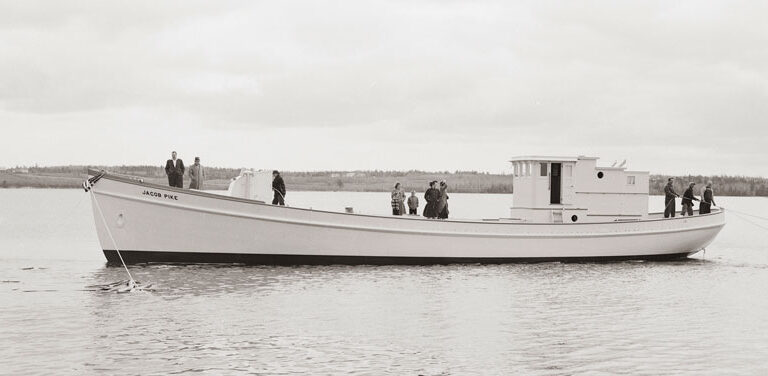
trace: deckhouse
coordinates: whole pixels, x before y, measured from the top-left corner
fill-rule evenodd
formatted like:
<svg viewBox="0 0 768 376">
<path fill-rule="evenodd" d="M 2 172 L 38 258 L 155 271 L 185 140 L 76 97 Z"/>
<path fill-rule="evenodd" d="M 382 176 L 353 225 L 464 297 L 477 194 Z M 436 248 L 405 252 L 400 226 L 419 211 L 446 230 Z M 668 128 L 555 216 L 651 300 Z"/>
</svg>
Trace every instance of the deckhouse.
<svg viewBox="0 0 768 376">
<path fill-rule="evenodd" d="M 512 158 L 514 195 L 511 211 L 511 219 L 529 222 L 562 223 L 633 221 L 648 218 L 649 173 L 645 171 L 630 171 L 625 168 L 626 161 L 617 166 L 597 167 L 597 157 L 585 157 L 522 156 Z"/>
</svg>

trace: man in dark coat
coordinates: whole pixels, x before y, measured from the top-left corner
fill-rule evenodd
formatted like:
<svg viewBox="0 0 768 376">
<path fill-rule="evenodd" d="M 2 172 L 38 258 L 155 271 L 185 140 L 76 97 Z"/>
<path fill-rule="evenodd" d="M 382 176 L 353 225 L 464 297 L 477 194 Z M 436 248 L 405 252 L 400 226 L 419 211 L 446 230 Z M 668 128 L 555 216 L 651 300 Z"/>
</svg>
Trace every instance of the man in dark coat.
<svg viewBox="0 0 768 376">
<path fill-rule="evenodd" d="M 674 178 L 669 178 L 667 184 L 664 189 L 665 197 L 665 205 L 664 218 L 675 217 L 675 210 L 676 212 L 675 203 L 675 198 L 680 196 L 674 191 L 673 184 Z"/>
<path fill-rule="evenodd" d="M 437 182 L 433 181 L 429 183 L 430 188 L 425 192 L 424 198 L 427 203 L 424 208 L 423 215 L 428 218 L 435 218 L 438 216 L 437 207 L 440 196 L 439 190 L 434 187 Z"/>
<path fill-rule="evenodd" d="M 274 192 L 274 197 L 272 203 L 274 205 L 280 205 L 284 206 L 285 204 L 284 199 L 286 192 L 285 184 L 282 178 L 277 170 L 273 170 L 273 176 L 272 189 Z"/>
<path fill-rule="evenodd" d="M 702 194 L 700 206 L 699 214 L 707 214 L 711 212 L 711 206 L 716 205 L 713 198 L 712 182 L 708 181 L 705 189 Z"/>
<path fill-rule="evenodd" d="M 681 212 L 681 216 L 686 216 L 684 215 L 693 216 L 693 200 L 699 200 L 694 196 L 693 189 L 696 183 L 690 182 L 688 188 L 684 192 L 681 203 L 682 208 Z"/>
<path fill-rule="evenodd" d="M 173 150 L 171 159 L 167 160 L 165 168 L 165 171 L 168 177 L 169 186 L 174 187 L 183 188 L 183 178 L 185 169 L 183 161 L 181 159 L 177 159 L 177 152 Z"/>
</svg>

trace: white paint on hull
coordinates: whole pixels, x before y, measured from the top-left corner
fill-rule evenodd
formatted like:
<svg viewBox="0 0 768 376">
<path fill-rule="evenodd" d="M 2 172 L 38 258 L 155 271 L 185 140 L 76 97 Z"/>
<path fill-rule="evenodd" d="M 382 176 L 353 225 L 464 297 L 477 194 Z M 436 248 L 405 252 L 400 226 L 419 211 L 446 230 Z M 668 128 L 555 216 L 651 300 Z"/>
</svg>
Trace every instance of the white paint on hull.
<svg viewBox="0 0 768 376">
<path fill-rule="evenodd" d="M 709 244 L 724 225 L 724 213 L 720 211 L 708 215 L 670 219 L 653 219 L 629 222 L 543 224 L 450 220 L 443 221 L 406 217 L 360 215 L 275 206 L 212 194 L 146 184 L 107 175 L 94 185 L 93 190 L 119 248 L 123 250 L 142 251 L 257 254 L 377 257 L 479 258 L 562 258 L 647 256 L 696 252 Z M 103 249 L 113 249 L 103 224 L 97 219 L 96 228 Z"/>
</svg>

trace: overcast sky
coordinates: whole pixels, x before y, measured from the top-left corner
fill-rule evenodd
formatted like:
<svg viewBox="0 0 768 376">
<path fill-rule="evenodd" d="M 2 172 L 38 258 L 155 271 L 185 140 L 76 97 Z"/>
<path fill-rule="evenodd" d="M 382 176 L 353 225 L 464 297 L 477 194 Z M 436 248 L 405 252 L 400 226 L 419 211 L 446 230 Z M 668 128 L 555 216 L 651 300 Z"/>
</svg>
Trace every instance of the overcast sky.
<svg viewBox="0 0 768 376">
<path fill-rule="evenodd" d="M 291 170 L 399 169 L 508 171 L 508 158 L 515 155 L 596 155 L 606 164 L 627 158 L 630 168 L 670 174 L 738 174 L 768 176 L 768 2 L 708 1 L 472 2 L 450 1 L 179 1 L 12 1 L 0 1 L 0 166 L 80 164 L 163 164 L 173 149 L 189 162 L 198 155 L 206 165 Z"/>
</svg>

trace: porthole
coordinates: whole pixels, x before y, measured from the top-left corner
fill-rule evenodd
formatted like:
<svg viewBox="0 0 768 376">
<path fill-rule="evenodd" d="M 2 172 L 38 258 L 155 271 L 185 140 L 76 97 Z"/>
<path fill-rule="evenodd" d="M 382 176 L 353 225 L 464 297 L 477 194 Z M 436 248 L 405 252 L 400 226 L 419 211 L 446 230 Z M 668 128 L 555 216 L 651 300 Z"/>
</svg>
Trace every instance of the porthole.
<svg viewBox="0 0 768 376">
<path fill-rule="evenodd" d="M 577 222 L 578 218 L 578 216 L 576 215 L 572 215 L 571 219 L 573 223 L 574 222 Z"/>
<path fill-rule="evenodd" d="M 605 174 L 601 171 L 597 173 L 597 177 L 600 179 L 602 179 L 604 175 Z"/>
</svg>

